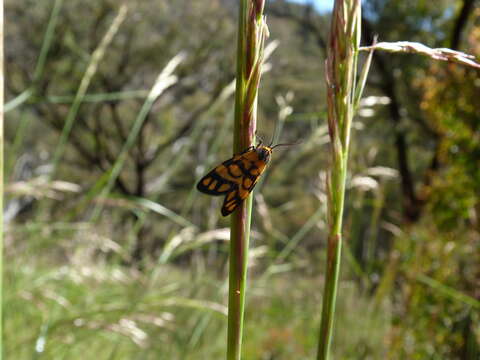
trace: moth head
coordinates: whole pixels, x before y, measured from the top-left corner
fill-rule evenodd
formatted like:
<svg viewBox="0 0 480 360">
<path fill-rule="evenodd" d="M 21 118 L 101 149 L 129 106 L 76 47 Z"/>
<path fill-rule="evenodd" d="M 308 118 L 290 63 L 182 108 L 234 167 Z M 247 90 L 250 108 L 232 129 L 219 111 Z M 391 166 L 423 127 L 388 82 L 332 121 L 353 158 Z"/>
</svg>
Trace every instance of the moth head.
<svg viewBox="0 0 480 360">
<path fill-rule="evenodd" d="M 264 146 L 260 145 L 256 148 L 257 155 L 258 153 L 259 160 L 266 162 L 267 162 L 271 159 L 270 158 L 272 152 L 272 148 L 268 146 Z"/>
</svg>

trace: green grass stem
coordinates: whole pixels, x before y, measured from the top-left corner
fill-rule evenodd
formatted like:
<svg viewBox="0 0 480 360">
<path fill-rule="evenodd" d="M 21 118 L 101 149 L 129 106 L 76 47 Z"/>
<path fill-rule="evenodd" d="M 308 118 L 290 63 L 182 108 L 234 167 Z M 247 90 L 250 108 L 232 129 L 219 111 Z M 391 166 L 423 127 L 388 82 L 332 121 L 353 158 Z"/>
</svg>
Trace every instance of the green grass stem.
<svg viewBox="0 0 480 360">
<path fill-rule="evenodd" d="M 66 147 L 69 136 L 74 124 L 78 111 L 92 79 L 96 72 L 98 67 L 115 35 L 118 31 L 127 14 L 127 5 L 122 5 L 118 13 L 99 45 L 94 51 L 80 84 L 74 100 L 68 112 L 64 127 L 63 127 L 59 142 L 54 153 L 52 170 L 50 174 L 50 178 L 53 178 L 60 162 Z"/>
<path fill-rule="evenodd" d="M 4 5 L 3 0 L 0 0 L 0 211 L 0 285 L 0 360 L 3 358 L 3 297 L 3 235 L 4 231 L 3 222 L 3 212 L 4 206 L 3 202 L 4 196 L 4 78 Z"/>
<path fill-rule="evenodd" d="M 55 34 L 55 30 L 61 8 L 63 4 L 63 0 L 55 0 L 47 26 L 39 56 L 35 68 L 33 76 L 32 85 L 26 89 L 12 100 L 5 104 L 4 109 L 5 112 L 10 111 L 28 101 L 36 92 L 36 85 L 43 75 L 46 61 Z"/>
<path fill-rule="evenodd" d="M 236 155 L 254 143 L 256 124 L 256 108 L 258 88 L 261 75 L 264 52 L 264 43 L 268 32 L 263 14 L 264 0 L 240 0 L 239 7 L 237 50 L 237 65 L 233 151 Z M 228 321 L 227 354 L 227 360 L 241 360 L 242 337 L 244 321 L 245 294 L 246 288 L 252 203 L 252 196 L 249 196 L 237 209 L 231 216 L 229 280 Z"/>
<path fill-rule="evenodd" d="M 5 104 L 4 109 L 5 113 L 14 109 L 29 100 L 36 94 L 36 88 L 44 73 L 46 60 L 54 38 L 55 31 L 59 16 L 60 11 L 63 4 L 63 0 L 56 0 L 53 6 L 42 43 L 42 46 L 40 52 L 35 68 L 31 85 L 19 95 Z M 12 173 L 12 169 L 16 159 L 18 156 L 18 152 L 25 138 L 29 123 L 29 118 L 23 110 L 12 146 L 11 147 L 6 162 L 4 171 L 8 176 Z"/>
<path fill-rule="evenodd" d="M 322 312 L 317 355 L 318 360 L 329 360 L 335 313 L 335 307 L 339 278 L 342 243 L 342 228 L 348 160 L 351 126 L 355 108 L 359 101 L 368 71 L 368 67 L 363 72 L 357 89 L 357 76 L 358 50 L 360 42 L 361 10 L 360 0 L 337 0 L 334 5 L 326 65 L 327 100 L 328 108 L 328 120 L 331 150 L 331 168 L 327 178 L 327 186 L 329 234 L 327 248 L 327 257 Z"/>
<path fill-rule="evenodd" d="M 480 302 L 479 300 L 444 284 L 430 277 L 425 275 L 420 274 L 416 276 L 416 280 L 421 283 L 428 286 L 433 289 L 438 293 L 453 300 L 461 302 L 471 307 L 476 310 L 480 310 Z"/>
<path fill-rule="evenodd" d="M 251 196 L 231 215 L 229 279 L 228 314 L 227 360 L 240 360 L 241 356 L 241 350 L 243 326 L 247 267 L 251 209 Z M 237 61 L 234 128 L 233 151 L 237 153 L 251 144 L 252 139 L 245 139 L 242 137 L 243 107 L 246 89 L 245 66 L 246 61 L 245 56 L 246 41 L 245 37 L 246 33 L 246 20 L 248 8 L 248 0 L 241 0 L 239 3 L 239 9 L 237 43 Z"/>
</svg>

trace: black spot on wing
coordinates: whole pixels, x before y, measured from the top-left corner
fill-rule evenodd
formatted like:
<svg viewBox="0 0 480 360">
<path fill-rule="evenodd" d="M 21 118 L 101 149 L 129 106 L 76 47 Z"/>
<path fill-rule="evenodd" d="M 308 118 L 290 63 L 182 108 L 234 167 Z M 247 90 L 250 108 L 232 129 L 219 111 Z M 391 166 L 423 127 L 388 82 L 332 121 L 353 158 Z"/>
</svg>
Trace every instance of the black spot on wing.
<svg viewBox="0 0 480 360">
<path fill-rule="evenodd" d="M 223 178 L 217 173 L 215 169 L 214 169 L 202 178 L 197 184 L 197 190 L 201 192 L 209 195 L 218 196 L 222 195 L 231 191 L 235 188 L 236 184 L 230 181 Z M 216 185 L 211 190 L 210 187 L 213 182 L 216 182 Z M 220 192 L 220 188 L 224 187 Z M 227 185 L 227 188 L 223 185 Z"/>
<path fill-rule="evenodd" d="M 222 163 L 223 165 L 227 166 L 231 164 L 235 161 L 233 156 L 232 158 L 231 158 L 227 160 Z"/>
<path fill-rule="evenodd" d="M 225 198 L 222 207 L 221 212 L 223 216 L 227 216 L 231 214 L 242 202 L 243 200 L 239 197 L 238 192 L 237 190 L 233 190 L 235 191 L 235 196 L 234 196 L 229 199 L 229 193 Z"/>
<path fill-rule="evenodd" d="M 237 161 L 232 161 L 233 164 L 237 165 L 240 169 L 242 173 L 242 176 L 249 176 L 249 170 L 252 166 L 252 164 L 249 169 L 245 169 L 244 162 L 243 160 L 235 160 Z"/>
</svg>

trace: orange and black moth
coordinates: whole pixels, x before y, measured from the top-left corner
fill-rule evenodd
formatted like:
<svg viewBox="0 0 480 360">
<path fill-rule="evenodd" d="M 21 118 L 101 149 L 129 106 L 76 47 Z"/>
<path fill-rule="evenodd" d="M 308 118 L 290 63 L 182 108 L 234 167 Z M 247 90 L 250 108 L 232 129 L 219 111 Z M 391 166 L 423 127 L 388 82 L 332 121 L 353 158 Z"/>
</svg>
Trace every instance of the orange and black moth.
<svg viewBox="0 0 480 360">
<path fill-rule="evenodd" d="M 225 195 L 225 197 L 221 211 L 223 216 L 231 214 L 248 196 L 254 188 L 265 169 L 269 161 L 274 147 L 258 145 L 252 146 L 240 153 L 227 160 L 213 169 L 198 182 L 197 189 L 205 194 L 217 196 Z"/>
</svg>

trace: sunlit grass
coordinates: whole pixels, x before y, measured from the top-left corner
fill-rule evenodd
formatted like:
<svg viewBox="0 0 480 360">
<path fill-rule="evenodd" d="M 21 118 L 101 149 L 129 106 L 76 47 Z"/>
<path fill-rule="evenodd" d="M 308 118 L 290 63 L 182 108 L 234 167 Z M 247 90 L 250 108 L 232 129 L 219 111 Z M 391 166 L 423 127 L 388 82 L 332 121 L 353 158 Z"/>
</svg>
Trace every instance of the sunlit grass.
<svg viewBox="0 0 480 360">
<path fill-rule="evenodd" d="M 45 226 L 45 236 L 36 236 L 35 230 L 24 229 L 21 237 L 32 241 L 8 245 L 5 278 L 7 291 L 5 299 L 5 356 L 21 360 L 35 357 L 76 359 L 94 357 L 100 359 L 130 359 L 144 356 L 169 360 L 215 358 L 224 356 L 224 337 L 227 324 L 226 309 L 227 288 L 225 284 L 226 267 L 219 275 L 201 267 L 193 267 L 183 270 L 171 264 L 157 265 L 152 262 L 144 273 L 123 265 L 114 258 L 122 259 L 126 251 L 85 223 L 51 227 Z M 316 310 L 319 294 L 310 284 L 319 280 L 300 272 L 294 271 L 252 281 L 247 305 L 244 349 L 246 358 L 259 359 L 274 355 L 279 359 L 308 359 L 313 356 L 318 318 L 312 317 Z M 383 335 L 389 325 L 387 311 L 365 312 L 370 302 L 352 282 L 341 282 L 343 295 L 340 306 L 339 326 L 348 326 L 350 333 L 348 337 L 338 337 L 339 355 L 346 359 L 356 359 L 356 349 L 360 346 L 363 352 L 380 359 Z M 68 237 L 73 231 L 80 235 L 74 239 Z M 19 234 L 10 233 L 8 239 L 16 238 Z M 147 271 L 155 266 L 156 272 Z"/>
</svg>

